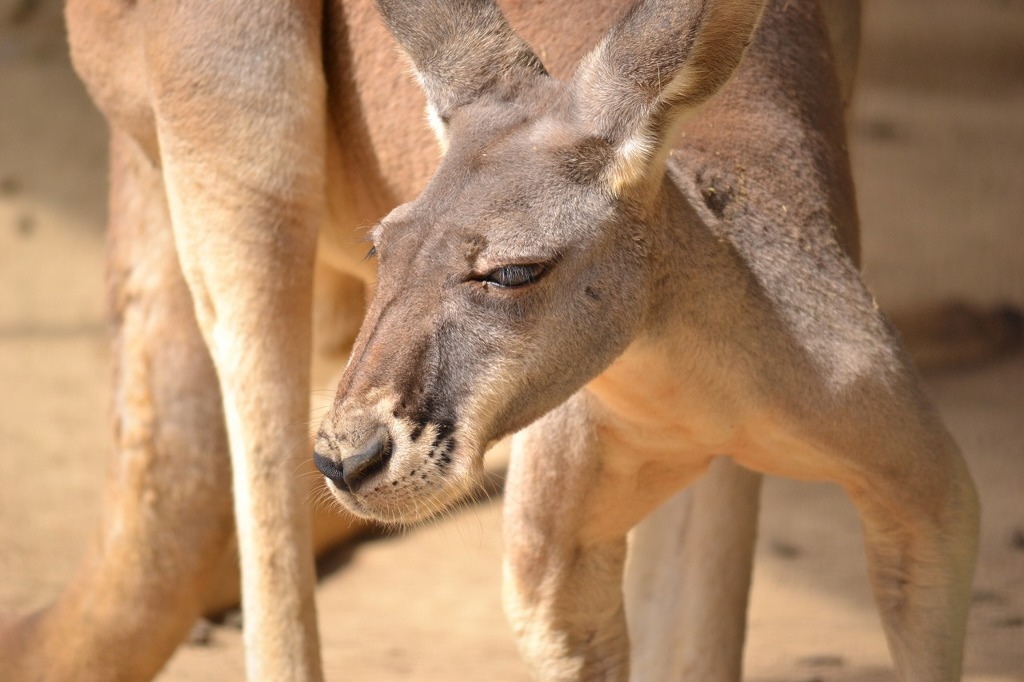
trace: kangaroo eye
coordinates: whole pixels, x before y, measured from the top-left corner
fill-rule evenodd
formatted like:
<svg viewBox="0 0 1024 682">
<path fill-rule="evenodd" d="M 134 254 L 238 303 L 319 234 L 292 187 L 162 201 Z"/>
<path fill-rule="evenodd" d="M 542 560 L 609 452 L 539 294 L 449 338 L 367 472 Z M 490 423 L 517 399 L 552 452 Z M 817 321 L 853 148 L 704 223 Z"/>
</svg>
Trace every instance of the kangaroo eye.
<svg viewBox="0 0 1024 682">
<path fill-rule="evenodd" d="M 372 245 L 365 257 L 364 256 L 364 260 L 369 260 L 377 256 L 377 250 L 376 245 Z"/>
<path fill-rule="evenodd" d="M 485 283 L 504 288 L 515 288 L 534 283 L 545 273 L 545 267 L 541 264 L 526 264 L 522 265 L 510 265 L 497 268 L 484 275 L 481 279 Z"/>
</svg>

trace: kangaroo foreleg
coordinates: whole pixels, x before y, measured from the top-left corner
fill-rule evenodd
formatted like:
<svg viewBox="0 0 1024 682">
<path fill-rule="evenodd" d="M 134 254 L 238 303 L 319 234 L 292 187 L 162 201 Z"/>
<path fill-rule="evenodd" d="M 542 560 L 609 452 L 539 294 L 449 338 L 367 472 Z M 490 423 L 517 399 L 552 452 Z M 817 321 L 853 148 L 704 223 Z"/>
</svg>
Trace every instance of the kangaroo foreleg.
<svg viewBox="0 0 1024 682">
<path fill-rule="evenodd" d="M 978 500 L 969 472 L 957 447 L 922 394 L 912 371 L 905 367 L 880 367 L 872 374 L 864 374 L 856 391 L 835 392 L 831 401 L 817 400 L 818 411 L 804 410 L 798 415 L 779 421 L 769 449 L 753 448 L 739 458 L 747 465 L 765 472 L 800 478 L 830 480 L 842 486 L 858 508 L 863 526 L 872 586 L 899 679 L 909 682 L 952 682 L 960 679 L 963 645 L 978 532 Z"/>
<path fill-rule="evenodd" d="M 627 532 L 652 509 L 704 472 L 706 461 L 689 466 L 663 466 L 662 461 L 649 464 L 642 455 L 612 444 L 600 436 L 601 427 L 586 393 L 582 392 L 514 438 L 506 492 L 505 515 L 505 606 L 523 656 L 540 680 L 628 680 L 630 672 L 630 655 L 622 587 Z"/>
</svg>

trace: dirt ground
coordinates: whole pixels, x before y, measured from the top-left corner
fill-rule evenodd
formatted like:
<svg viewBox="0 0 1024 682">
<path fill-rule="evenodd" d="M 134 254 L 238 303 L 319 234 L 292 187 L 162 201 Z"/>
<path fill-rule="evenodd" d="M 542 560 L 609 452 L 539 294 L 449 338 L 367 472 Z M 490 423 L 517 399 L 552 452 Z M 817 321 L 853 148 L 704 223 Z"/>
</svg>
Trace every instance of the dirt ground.
<svg viewBox="0 0 1024 682">
<path fill-rule="evenodd" d="M 109 440 L 107 415 L 109 362 L 102 275 L 105 190 L 105 127 L 69 67 L 58 4 L 47 0 L 0 0 L 0 611 L 24 612 L 48 602 L 68 579 L 94 532 Z M 1024 305 L 1024 3 L 1020 0 L 874 0 L 866 17 L 863 72 L 850 131 L 863 221 L 866 276 L 884 307 L 953 297 Z M 499 604 L 500 503 L 493 502 L 399 537 L 367 542 L 334 555 L 317 591 L 328 680 L 526 680 Z M 770 480 L 766 484 L 751 607 L 745 678 L 759 682 L 866 682 L 892 679 L 886 648 L 869 594 L 858 524 L 851 506 L 835 487 Z M 927 376 L 928 387 L 969 461 L 983 500 L 984 515 L 964 678 L 973 682 L 1022 682 L 1024 670 L 1024 355 L 997 363 Z M 243 679 L 240 631 L 229 624 L 213 628 L 206 644 L 182 646 L 160 677 L 164 682 Z"/>
</svg>

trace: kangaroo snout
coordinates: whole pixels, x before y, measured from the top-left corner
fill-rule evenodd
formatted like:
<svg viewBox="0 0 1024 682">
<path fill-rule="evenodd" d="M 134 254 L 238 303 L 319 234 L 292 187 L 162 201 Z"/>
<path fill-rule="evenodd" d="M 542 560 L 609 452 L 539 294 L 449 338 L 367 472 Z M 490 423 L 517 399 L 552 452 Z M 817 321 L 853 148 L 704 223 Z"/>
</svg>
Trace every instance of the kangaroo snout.
<svg viewBox="0 0 1024 682">
<path fill-rule="evenodd" d="M 455 503 L 477 485 L 481 475 L 483 454 L 471 433 L 464 431 L 442 411 L 432 411 L 436 404 L 416 405 L 390 388 L 377 388 L 341 399 L 325 417 L 315 440 L 313 457 L 315 466 L 329 482 L 328 486 L 336 499 L 348 510 L 360 516 L 387 523 L 405 524 L 420 521 Z"/>
<path fill-rule="evenodd" d="M 351 453 L 337 461 L 326 455 L 314 451 L 314 462 L 319 471 L 341 490 L 355 493 L 365 481 L 382 471 L 390 459 L 393 452 L 393 441 L 387 428 L 382 425 Z"/>
</svg>

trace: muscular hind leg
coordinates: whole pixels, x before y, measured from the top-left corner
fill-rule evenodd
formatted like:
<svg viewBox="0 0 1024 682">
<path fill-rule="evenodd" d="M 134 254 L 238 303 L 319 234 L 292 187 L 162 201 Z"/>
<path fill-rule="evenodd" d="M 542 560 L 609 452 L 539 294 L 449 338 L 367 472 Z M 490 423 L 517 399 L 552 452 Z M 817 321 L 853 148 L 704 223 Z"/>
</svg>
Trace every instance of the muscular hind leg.
<svg viewBox="0 0 1024 682">
<path fill-rule="evenodd" d="M 109 296 L 115 322 L 115 386 L 114 401 L 115 451 L 107 479 L 102 526 L 97 541 L 71 583 L 50 607 L 16 624 L 0 638 L 0 654 L 6 680 L 144 680 L 154 676 L 192 626 L 232 532 L 230 471 L 220 398 L 213 368 L 195 322 L 192 302 L 175 256 L 160 175 L 129 139 L 115 132 L 112 144 L 112 179 L 109 248 Z"/>
</svg>

